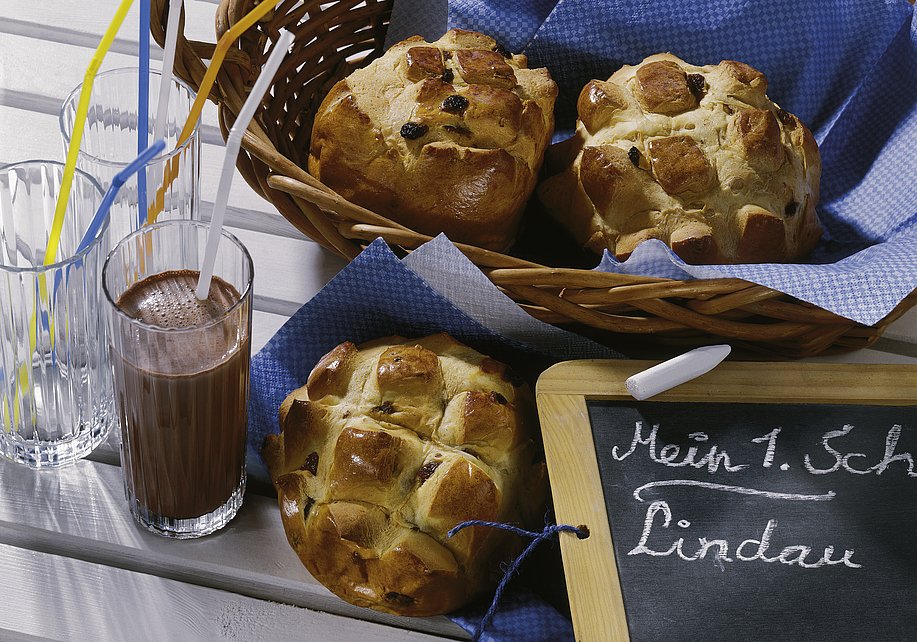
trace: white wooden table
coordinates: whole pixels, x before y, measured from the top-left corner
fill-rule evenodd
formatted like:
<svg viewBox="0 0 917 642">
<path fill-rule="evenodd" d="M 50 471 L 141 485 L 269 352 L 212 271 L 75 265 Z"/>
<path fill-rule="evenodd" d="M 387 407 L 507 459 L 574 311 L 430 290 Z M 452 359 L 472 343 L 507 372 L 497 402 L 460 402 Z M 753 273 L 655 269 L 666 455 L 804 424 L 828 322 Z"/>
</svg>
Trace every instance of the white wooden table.
<svg viewBox="0 0 917 642">
<path fill-rule="evenodd" d="M 267 489 L 250 489 L 238 517 L 220 533 L 195 541 L 169 541 L 136 528 L 125 504 L 116 450 L 108 445 L 69 469 L 38 473 L 0 461 L 0 584 L 3 588 L 0 639 L 239 639 L 418 640 L 439 637 L 465 638 L 463 631 L 444 617 L 409 619 L 388 616 L 344 603 L 311 578 L 286 542 L 275 501 Z M 114 0 L 0 0 L 0 164 L 35 158 L 64 160 L 57 116 L 62 99 L 80 82 L 93 52 L 118 3 Z M 302 236 L 238 177 L 229 198 L 228 225 L 249 249 L 256 265 L 252 348 L 257 351 L 287 319 L 345 264 Z M 819 360 L 884 363 L 917 363 L 917 308 L 895 323 L 873 349 Z M 204 118 L 201 179 L 203 217 L 207 219 L 212 208 L 223 150 L 214 107 L 208 103 Z M 134 8 L 101 69 L 136 65 L 138 11 Z M 214 0 L 186 0 L 186 36 L 213 41 Z M 153 60 L 161 60 L 161 52 L 154 44 Z"/>
</svg>

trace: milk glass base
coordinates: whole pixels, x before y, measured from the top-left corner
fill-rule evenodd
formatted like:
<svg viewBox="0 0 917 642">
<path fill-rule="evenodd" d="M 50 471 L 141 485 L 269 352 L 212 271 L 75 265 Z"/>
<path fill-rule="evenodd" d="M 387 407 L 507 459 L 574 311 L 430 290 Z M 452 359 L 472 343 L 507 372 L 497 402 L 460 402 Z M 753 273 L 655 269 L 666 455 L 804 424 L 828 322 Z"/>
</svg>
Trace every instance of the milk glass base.
<svg viewBox="0 0 917 642">
<path fill-rule="evenodd" d="M 138 499 L 134 497 L 125 477 L 125 492 L 131 513 L 141 526 L 158 535 L 175 539 L 189 539 L 201 537 L 212 533 L 222 528 L 234 518 L 243 502 L 246 483 L 246 474 L 243 470 L 239 484 L 226 503 L 209 513 L 195 518 L 181 519 L 170 518 L 157 515 L 142 505 Z"/>
</svg>

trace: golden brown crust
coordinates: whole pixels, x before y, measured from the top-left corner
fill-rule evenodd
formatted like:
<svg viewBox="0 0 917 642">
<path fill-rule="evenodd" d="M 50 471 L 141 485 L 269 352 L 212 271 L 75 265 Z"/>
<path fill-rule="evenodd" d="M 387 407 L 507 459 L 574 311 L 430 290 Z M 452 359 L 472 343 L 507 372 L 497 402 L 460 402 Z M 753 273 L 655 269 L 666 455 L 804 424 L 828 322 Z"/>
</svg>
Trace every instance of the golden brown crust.
<svg viewBox="0 0 917 642">
<path fill-rule="evenodd" d="M 635 76 L 634 93 L 637 99 L 645 111 L 663 114 L 676 114 L 697 106 L 697 100 L 689 87 L 685 71 L 678 65 L 671 61 L 658 61 L 642 65 L 638 68 Z"/>
<path fill-rule="evenodd" d="M 558 88 L 545 69 L 528 69 L 525 55 L 503 55 L 492 38 L 473 32 L 453 29 L 432 44 L 416 37 L 394 45 L 385 55 L 336 84 L 318 108 L 313 126 L 308 171 L 347 199 L 425 234 L 447 233 L 453 240 L 495 250 L 505 250 L 512 242 L 526 203 L 533 190 L 542 160 L 553 131 L 553 107 Z"/>
<path fill-rule="evenodd" d="M 478 519 L 531 524 L 540 517 L 546 494 L 546 469 L 535 443 L 532 397 L 503 364 L 484 356 L 443 334 L 410 341 L 392 337 L 362 345 L 341 344 L 318 362 L 306 387 L 291 393 L 281 409 L 281 434 L 268 437 L 262 452 L 274 482 L 288 540 L 308 570 L 336 594 L 353 603 L 404 615 L 434 615 L 457 609 L 494 582 L 494 570 L 520 543 L 514 538 L 494 529 L 472 527 L 449 539 L 445 533 L 462 520 Z M 321 389 L 321 399 L 313 399 L 312 384 Z"/>
<path fill-rule="evenodd" d="M 653 173 L 659 183 L 668 194 L 700 193 L 708 188 L 713 178 L 712 170 L 703 153 L 693 138 L 684 135 L 659 138 L 648 141 L 648 148 Z"/>
<path fill-rule="evenodd" d="M 625 66 L 605 81 L 593 80 L 585 86 L 578 100 L 579 117 L 576 135 L 563 145 L 563 153 L 550 153 L 553 175 L 539 186 L 539 197 L 548 209 L 584 246 L 599 252 L 608 249 L 621 260 L 628 258 L 638 244 L 648 239 L 661 239 L 688 263 L 707 263 L 794 261 L 811 252 L 822 233 L 815 209 L 818 200 L 821 164 L 815 139 L 798 119 L 770 101 L 766 96 L 767 80 L 763 73 L 746 64 L 730 60 L 707 66 L 693 66 L 670 54 L 656 54 L 636 66 Z"/>
</svg>

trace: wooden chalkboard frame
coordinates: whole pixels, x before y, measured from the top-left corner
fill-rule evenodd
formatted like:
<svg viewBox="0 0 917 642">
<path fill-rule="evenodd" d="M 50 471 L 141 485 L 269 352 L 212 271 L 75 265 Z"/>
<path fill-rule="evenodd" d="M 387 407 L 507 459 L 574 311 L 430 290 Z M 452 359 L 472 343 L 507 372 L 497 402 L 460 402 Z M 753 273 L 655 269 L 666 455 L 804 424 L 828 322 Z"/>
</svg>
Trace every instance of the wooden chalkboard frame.
<svg viewBox="0 0 917 642">
<path fill-rule="evenodd" d="M 627 377 L 653 366 L 657 362 L 626 360 L 584 360 L 558 363 L 544 372 L 537 382 L 536 395 L 557 522 L 588 526 L 590 535 L 581 540 L 572 535 L 561 537 L 561 550 L 576 640 L 629 641 L 627 618 L 596 454 L 586 401 L 623 400 L 638 403 L 624 388 Z M 652 398 L 656 402 L 807 403 L 874 405 L 917 405 L 917 365 L 769 363 L 726 362 L 705 375 Z"/>
</svg>

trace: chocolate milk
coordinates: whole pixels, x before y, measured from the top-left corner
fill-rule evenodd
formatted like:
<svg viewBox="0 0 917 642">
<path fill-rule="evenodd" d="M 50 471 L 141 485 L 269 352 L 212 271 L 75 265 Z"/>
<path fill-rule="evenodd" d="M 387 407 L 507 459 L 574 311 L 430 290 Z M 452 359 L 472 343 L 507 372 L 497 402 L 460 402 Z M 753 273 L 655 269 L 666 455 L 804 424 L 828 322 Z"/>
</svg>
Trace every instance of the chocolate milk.
<svg viewBox="0 0 917 642">
<path fill-rule="evenodd" d="M 112 355 L 116 384 L 121 423 L 126 481 L 140 507 L 160 517 L 175 519 L 196 518 L 223 506 L 241 483 L 245 452 L 250 352 L 250 340 L 237 311 L 220 321 L 241 296 L 226 282 L 214 276 L 207 301 L 198 301 L 194 294 L 199 272 L 195 271 L 171 271 L 152 276 L 132 286 L 119 299 L 117 305 L 126 314 L 150 325 L 186 331 L 145 333 L 148 341 L 131 340 L 127 336 L 120 342 L 122 355 L 115 348 Z"/>
</svg>

